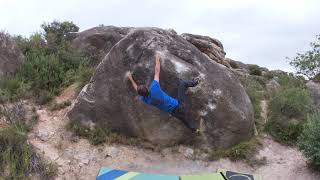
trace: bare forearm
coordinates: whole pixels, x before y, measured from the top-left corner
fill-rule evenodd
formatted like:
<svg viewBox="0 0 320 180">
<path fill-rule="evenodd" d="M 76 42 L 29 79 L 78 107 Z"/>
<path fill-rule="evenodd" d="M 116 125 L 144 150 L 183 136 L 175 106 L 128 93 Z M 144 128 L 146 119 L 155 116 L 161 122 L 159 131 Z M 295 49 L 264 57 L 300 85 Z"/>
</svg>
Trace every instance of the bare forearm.
<svg viewBox="0 0 320 180">
<path fill-rule="evenodd" d="M 129 78 L 132 85 L 137 92 L 137 85 L 135 81 L 133 79 L 131 75 Z"/>
<path fill-rule="evenodd" d="M 155 74 L 155 75 L 154 79 L 158 81 L 159 81 L 160 73 L 160 68 L 161 64 L 160 63 L 160 58 L 158 53 L 156 56 Z"/>
</svg>

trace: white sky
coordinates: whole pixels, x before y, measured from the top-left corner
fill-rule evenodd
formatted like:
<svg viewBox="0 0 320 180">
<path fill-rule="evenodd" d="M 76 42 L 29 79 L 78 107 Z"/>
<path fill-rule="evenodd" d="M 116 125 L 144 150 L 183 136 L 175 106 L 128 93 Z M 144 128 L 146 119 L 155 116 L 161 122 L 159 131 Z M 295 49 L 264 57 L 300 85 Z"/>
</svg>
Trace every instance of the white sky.
<svg viewBox="0 0 320 180">
<path fill-rule="evenodd" d="M 78 25 L 83 30 L 99 25 L 99 24 L 121 26 L 151 26 L 174 29 L 179 33 L 191 33 L 211 36 L 219 39 L 223 44 L 228 57 L 248 63 L 253 63 L 273 69 L 291 70 L 285 57 L 291 57 L 295 56 L 296 52 L 307 50 L 311 41 L 315 40 L 315 36 L 320 33 L 320 0 L 236 0 L 232 1 L 224 0 L 112 0 L 32 0 L 0 0 L 0 29 L 5 30 L 12 34 L 16 34 L 29 35 L 40 30 L 40 25 L 44 22 L 50 22 L 54 20 L 67 20 L 72 21 Z"/>
</svg>

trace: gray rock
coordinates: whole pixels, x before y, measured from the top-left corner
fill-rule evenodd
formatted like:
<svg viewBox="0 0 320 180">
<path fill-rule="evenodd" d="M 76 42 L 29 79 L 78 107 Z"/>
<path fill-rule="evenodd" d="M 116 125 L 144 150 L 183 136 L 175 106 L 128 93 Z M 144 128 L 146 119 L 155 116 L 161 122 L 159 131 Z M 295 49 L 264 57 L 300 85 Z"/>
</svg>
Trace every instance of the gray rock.
<svg viewBox="0 0 320 180">
<path fill-rule="evenodd" d="M 274 79 L 270 80 L 267 84 L 266 82 L 266 89 L 268 94 L 270 95 L 274 94 L 279 91 L 281 87 L 279 83 Z"/>
<path fill-rule="evenodd" d="M 15 42 L 10 36 L 10 35 L 3 32 L 0 32 L 0 75 L 12 74 L 16 72 L 16 71 L 24 61 L 25 57 L 17 46 Z"/>
<path fill-rule="evenodd" d="M 225 52 L 222 44 L 219 40 L 212 38 L 208 36 L 205 36 L 190 34 L 185 33 L 181 35 L 183 38 L 192 44 L 196 47 L 202 52 L 207 55 L 213 60 L 228 67 L 230 67 L 230 66 L 226 60 L 225 62 L 225 57 L 226 53 Z"/>
<path fill-rule="evenodd" d="M 105 150 L 107 151 L 107 155 L 105 156 L 115 157 L 119 155 L 119 149 L 115 147 L 109 147 Z"/>
<path fill-rule="evenodd" d="M 320 108 L 320 84 L 313 81 L 308 81 L 306 84 L 308 90 L 312 98 L 315 105 L 319 108 Z"/>
<path fill-rule="evenodd" d="M 93 57 L 95 62 L 92 64 L 96 65 L 98 64 L 116 43 L 117 43 L 129 32 L 130 28 L 125 27 L 103 26 L 98 26 L 100 27 L 95 27 L 84 31 L 79 33 L 72 43 L 73 47 L 88 53 L 92 57 Z"/>
<path fill-rule="evenodd" d="M 226 61 L 228 61 L 230 65 L 233 69 L 240 69 L 244 72 L 248 73 L 249 68 L 248 65 L 239 61 L 234 60 L 229 58 L 226 58 Z"/>
<path fill-rule="evenodd" d="M 138 28 L 132 30 L 116 45 L 109 52 L 96 69 L 95 75 L 91 79 L 90 83 L 83 88 L 77 99 L 73 108 L 68 114 L 69 119 L 83 122 L 94 122 L 100 127 L 104 127 L 128 136 L 135 136 L 149 141 L 155 144 L 165 146 L 187 141 L 197 137 L 197 143 L 209 145 L 216 148 L 225 148 L 249 138 L 253 135 L 254 122 L 252 105 L 248 96 L 237 78 L 231 70 L 211 60 L 194 46 L 180 36 L 162 29 L 154 28 Z M 177 97 L 177 91 L 179 79 L 189 80 L 199 76 L 203 80 L 197 87 L 189 89 L 187 101 L 189 105 L 187 115 L 188 119 L 199 127 L 202 135 L 200 137 L 192 133 L 177 119 L 166 113 L 161 112 L 156 108 L 146 105 L 139 100 L 129 81 L 125 77 L 126 72 L 131 71 L 138 84 L 150 84 L 153 79 L 155 59 L 154 54 L 155 50 L 161 54 L 161 71 L 160 83 L 163 90 L 173 97 Z"/>
<path fill-rule="evenodd" d="M 181 146 L 179 148 L 179 152 L 185 156 L 187 158 L 192 159 L 194 156 L 194 150 L 190 148 Z"/>
</svg>

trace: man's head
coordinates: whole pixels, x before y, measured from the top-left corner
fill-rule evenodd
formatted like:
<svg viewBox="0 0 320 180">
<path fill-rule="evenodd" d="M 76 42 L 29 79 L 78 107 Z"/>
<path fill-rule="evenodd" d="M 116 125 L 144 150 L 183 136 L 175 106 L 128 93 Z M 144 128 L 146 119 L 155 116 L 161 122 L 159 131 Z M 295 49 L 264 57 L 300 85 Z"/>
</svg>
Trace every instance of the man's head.
<svg viewBox="0 0 320 180">
<path fill-rule="evenodd" d="M 149 92 L 147 87 L 144 85 L 139 85 L 137 88 L 137 92 L 140 96 L 144 96 L 144 97 L 148 96 Z"/>
</svg>

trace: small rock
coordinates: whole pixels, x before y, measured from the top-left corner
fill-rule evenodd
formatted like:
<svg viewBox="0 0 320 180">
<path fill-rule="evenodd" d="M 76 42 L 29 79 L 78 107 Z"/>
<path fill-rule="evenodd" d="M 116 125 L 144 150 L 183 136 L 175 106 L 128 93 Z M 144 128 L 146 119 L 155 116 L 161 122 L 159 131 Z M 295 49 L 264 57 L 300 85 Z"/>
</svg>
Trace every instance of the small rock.
<svg viewBox="0 0 320 180">
<path fill-rule="evenodd" d="M 41 131 L 39 130 L 36 136 L 41 140 L 44 141 L 48 141 L 50 138 L 52 134 L 53 133 L 51 133 L 47 131 Z"/>
<path fill-rule="evenodd" d="M 180 146 L 179 151 L 181 153 L 187 158 L 191 158 L 189 159 L 193 158 L 194 154 L 194 150 L 190 148 L 186 147 Z"/>
<path fill-rule="evenodd" d="M 111 147 L 107 149 L 107 152 L 106 157 L 114 157 L 118 156 L 119 152 L 119 149 L 115 147 Z"/>
</svg>

